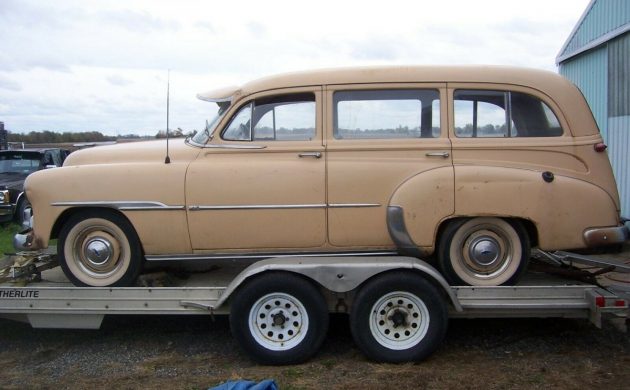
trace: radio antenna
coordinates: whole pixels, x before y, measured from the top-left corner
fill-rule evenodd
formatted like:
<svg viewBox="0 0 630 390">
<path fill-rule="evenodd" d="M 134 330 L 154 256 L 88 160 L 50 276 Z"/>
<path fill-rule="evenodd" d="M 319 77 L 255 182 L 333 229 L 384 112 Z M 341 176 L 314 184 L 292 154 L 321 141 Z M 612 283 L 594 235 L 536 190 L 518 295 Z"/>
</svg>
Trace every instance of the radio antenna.
<svg viewBox="0 0 630 390">
<path fill-rule="evenodd" d="M 167 83 L 167 103 L 166 124 L 166 151 L 165 164 L 170 164 L 169 149 L 169 112 L 170 106 L 169 108 L 170 92 L 170 69 L 168 70 Z"/>
</svg>

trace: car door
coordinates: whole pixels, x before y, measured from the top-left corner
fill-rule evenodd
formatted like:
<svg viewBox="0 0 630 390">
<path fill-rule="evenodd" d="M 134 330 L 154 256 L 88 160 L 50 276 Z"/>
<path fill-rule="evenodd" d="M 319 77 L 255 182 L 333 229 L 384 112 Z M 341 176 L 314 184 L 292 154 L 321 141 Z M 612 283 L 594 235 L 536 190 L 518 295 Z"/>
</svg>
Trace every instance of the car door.
<svg viewBox="0 0 630 390">
<path fill-rule="evenodd" d="M 405 195 L 408 200 L 399 205 L 404 209 L 407 231 L 417 246 L 431 246 L 440 220 L 453 213 L 453 175 L 450 143 L 446 129 L 446 110 L 439 104 L 446 101 L 446 83 L 419 84 L 328 85 L 326 95 L 329 114 L 327 118 L 328 208 L 329 242 L 336 247 L 394 247 L 387 225 L 387 210 L 396 192 L 407 191 L 404 184 L 414 181 L 414 188 L 420 187 L 423 191 Z M 422 176 L 426 172 L 438 172 L 438 174 Z M 430 178 L 425 184 L 424 177 Z"/>
<path fill-rule="evenodd" d="M 289 251 L 321 248 L 326 242 L 325 153 L 323 145 L 321 87 L 285 89 L 261 93 L 242 99 L 232 107 L 216 131 L 213 139 L 201 151 L 198 157 L 189 167 L 186 180 L 186 203 L 192 250 Z"/>
</svg>

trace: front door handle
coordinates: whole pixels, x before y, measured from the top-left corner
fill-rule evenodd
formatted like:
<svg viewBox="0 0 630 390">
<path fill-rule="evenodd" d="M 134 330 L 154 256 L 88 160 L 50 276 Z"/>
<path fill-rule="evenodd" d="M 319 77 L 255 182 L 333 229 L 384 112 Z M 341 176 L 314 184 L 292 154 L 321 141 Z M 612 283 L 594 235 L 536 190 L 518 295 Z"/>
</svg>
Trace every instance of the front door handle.
<svg viewBox="0 0 630 390">
<path fill-rule="evenodd" d="M 300 153 L 297 155 L 301 158 L 305 158 L 308 157 L 320 159 L 322 155 L 321 152 L 302 152 L 304 153 Z"/>
<path fill-rule="evenodd" d="M 432 152 L 424 154 L 428 157 L 438 157 L 447 158 L 451 155 L 447 152 Z"/>
</svg>

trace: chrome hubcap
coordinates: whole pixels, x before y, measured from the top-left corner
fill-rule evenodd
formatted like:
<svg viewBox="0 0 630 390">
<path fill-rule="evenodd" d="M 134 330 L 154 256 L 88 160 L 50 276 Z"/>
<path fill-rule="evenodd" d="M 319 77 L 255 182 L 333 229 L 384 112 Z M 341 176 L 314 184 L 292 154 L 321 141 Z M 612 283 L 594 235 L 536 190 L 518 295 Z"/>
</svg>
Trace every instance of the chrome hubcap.
<svg viewBox="0 0 630 390">
<path fill-rule="evenodd" d="M 487 229 L 481 229 L 471 233 L 463 243 L 463 252 L 464 264 L 468 271 L 477 276 L 490 276 L 502 272 L 509 264 L 511 260 L 510 248 L 508 240 L 498 232 Z"/>
<path fill-rule="evenodd" d="M 113 248 L 110 242 L 102 238 L 98 237 L 97 238 L 93 238 L 88 241 L 85 247 L 85 254 L 86 260 L 94 266 L 98 267 L 106 263 L 110 260 L 113 254 Z"/>
<path fill-rule="evenodd" d="M 476 239 L 470 244 L 469 251 L 469 255 L 472 260 L 482 266 L 486 266 L 490 265 L 496 261 L 499 256 L 500 246 L 493 238 L 489 237 L 481 237 Z"/>
</svg>

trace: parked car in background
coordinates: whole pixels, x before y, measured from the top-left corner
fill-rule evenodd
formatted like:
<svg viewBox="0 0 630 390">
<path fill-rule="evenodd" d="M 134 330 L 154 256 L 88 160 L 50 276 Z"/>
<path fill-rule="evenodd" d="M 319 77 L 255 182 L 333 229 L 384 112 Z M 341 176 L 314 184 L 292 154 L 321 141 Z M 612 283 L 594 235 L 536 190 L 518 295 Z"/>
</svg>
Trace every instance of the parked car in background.
<svg viewBox="0 0 630 390">
<path fill-rule="evenodd" d="M 14 220 L 21 223 L 30 216 L 31 205 L 24 193 L 24 182 L 27 176 L 36 171 L 49 168 L 62 166 L 65 159 L 70 152 L 66 149 L 52 148 L 44 149 L 32 149 L 4 150 L 0 151 L 0 222 L 4 223 Z"/>
<path fill-rule="evenodd" d="M 563 77 L 550 72 L 504 67 L 385 67 L 311 71 L 269 77 L 237 87 L 220 89 L 198 96 L 218 105 L 215 118 L 191 139 L 170 141 L 170 163 L 165 163 L 166 142 L 159 141 L 108 146 L 72 153 L 63 168 L 31 174 L 26 183 L 26 192 L 34 207 L 33 230 L 14 237 L 17 249 L 46 248 L 57 237 L 59 261 L 68 278 L 77 285 L 112 286 L 131 285 L 146 261 L 212 260 L 299 256 L 303 260 L 309 256 L 363 256 L 400 253 L 433 261 L 452 285 L 513 285 L 525 271 L 532 247 L 548 250 L 590 247 L 623 242 L 629 234 L 620 218 L 617 188 L 598 127 L 580 91 Z"/>
</svg>

